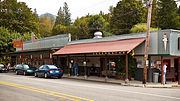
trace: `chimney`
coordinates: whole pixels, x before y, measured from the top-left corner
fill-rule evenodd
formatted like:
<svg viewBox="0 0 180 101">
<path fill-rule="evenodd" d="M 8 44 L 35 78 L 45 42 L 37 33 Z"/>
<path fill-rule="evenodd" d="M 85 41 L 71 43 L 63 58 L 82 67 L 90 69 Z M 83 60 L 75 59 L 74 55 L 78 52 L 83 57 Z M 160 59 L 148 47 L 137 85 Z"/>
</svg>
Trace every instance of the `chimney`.
<svg viewBox="0 0 180 101">
<path fill-rule="evenodd" d="M 102 38 L 102 32 L 95 32 L 94 34 L 94 38 L 92 39 L 98 39 Z"/>
</svg>

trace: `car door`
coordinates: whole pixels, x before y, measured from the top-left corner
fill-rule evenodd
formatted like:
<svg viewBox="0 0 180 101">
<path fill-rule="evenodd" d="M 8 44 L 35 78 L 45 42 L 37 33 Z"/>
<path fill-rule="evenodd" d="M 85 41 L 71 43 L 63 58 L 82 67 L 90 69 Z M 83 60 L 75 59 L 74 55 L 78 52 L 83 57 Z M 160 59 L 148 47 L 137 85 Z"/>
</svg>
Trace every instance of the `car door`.
<svg viewBox="0 0 180 101">
<path fill-rule="evenodd" d="M 44 66 L 40 66 L 36 72 L 38 75 L 38 76 L 42 77 L 42 73 L 43 69 Z"/>
<path fill-rule="evenodd" d="M 19 73 L 22 74 L 23 74 L 23 67 L 24 69 L 23 65 L 19 65 Z"/>
<path fill-rule="evenodd" d="M 42 72 L 42 76 L 44 76 L 44 75 L 47 70 L 47 66 L 45 65 L 44 64 L 41 74 Z"/>
<path fill-rule="evenodd" d="M 17 74 L 21 74 L 21 69 L 22 65 L 18 64 L 17 66 L 16 64 L 15 70 L 19 73 Z"/>
</svg>

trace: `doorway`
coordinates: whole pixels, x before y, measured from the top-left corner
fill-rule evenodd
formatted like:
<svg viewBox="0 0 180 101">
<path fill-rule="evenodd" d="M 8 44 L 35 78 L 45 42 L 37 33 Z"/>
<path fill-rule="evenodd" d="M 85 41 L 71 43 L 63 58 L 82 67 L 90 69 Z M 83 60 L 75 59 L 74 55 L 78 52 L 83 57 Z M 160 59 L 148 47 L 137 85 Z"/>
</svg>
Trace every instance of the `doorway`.
<svg viewBox="0 0 180 101">
<path fill-rule="evenodd" d="M 175 72 L 176 81 L 180 80 L 179 79 L 178 75 L 179 63 L 178 64 L 179 60 L 177 57 L 175 60 L 174 58 L 174 62 Z"/>
</svg>

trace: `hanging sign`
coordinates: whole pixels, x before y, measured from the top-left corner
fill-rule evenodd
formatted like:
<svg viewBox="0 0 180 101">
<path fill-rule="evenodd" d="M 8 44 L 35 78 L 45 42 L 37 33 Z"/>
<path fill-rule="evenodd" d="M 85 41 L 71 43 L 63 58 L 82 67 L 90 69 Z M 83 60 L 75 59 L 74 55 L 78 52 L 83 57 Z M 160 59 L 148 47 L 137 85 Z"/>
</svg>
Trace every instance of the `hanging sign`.
<svg viewBox="0 0 180 101">
<path fill-rule="evenodd" d="M 16 48 L 21 48 L 21 40 L 13 40 L 13 47 Z"/>
</svg>

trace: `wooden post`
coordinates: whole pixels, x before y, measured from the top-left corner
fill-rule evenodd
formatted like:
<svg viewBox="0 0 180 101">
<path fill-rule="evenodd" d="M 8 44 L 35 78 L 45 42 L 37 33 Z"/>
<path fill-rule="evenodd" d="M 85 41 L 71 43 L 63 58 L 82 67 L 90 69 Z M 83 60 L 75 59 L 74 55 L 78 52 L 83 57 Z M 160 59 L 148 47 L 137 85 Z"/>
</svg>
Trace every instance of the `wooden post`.
<svg viewBox="0 0 180 101">
<path fill-rule="evenodd" d="M 105 57 L 105 82 L 106 82 L 108 78 L 108 75 L 107 70 L 108 70 L 107 63 L 108 65 L 107 61 L 107 57 Z"/>
<path fill-rule="evenodd" d="M 23 38 L 21 36 L 21 44 L 22 54 L 23 52 Z M 23 56 L 24 55 L 21 55 L 21 59 L 22 59 L 21 63 L 23 64 L 24 61 Z"/>
<path fill-rule="evenodd" d="M 70 73 L 69 62 L 70 64 L 69 59 L 69 54 L 67 57 L 67 64 L 68 76 L 70 76 Z"/>
<path fill-rule="evenodd" d="M 163 56 L 161 56 L 161 84 L 163 84 Z"/>
<path fill-rule="evenodd" d="M 179 56 L 178 63 L 178 83 L 180 86 L 180 58 Z"/>
<path fill-rule="evenodd" d="M 144 67 L 143 80 L 143 84 L 146 84 L 147 78 L 147 71 L 146 62 L 148 58 L 149 42 L 149 38 L 150 30 L 151 18 L 152 6 L 153 0 L 150 0 L 149 9 L 148 7 L 148 12 L 147 25 L 147 33 L 146 38 L 145 49 L 144 62 Z"/>
<path fill-rule="evenodd" d="M 126 54 L 126 76 L 125 83 L 128 83 L 129 79 L 128 78 L 128 54 Z"/>
<path fill-rule="evenodd" d="M 84 76 L 86 80 L 87 78 L 87 65 L 86 67 L 87 64 L 86 59 L 86 54 L 84 54 L 85 60 L 84 60 L 86 63 L 86 66 L 85 64 L 84 67 Z"/>
</svg>

